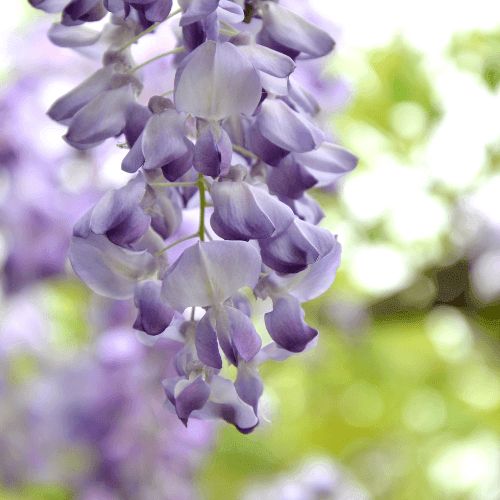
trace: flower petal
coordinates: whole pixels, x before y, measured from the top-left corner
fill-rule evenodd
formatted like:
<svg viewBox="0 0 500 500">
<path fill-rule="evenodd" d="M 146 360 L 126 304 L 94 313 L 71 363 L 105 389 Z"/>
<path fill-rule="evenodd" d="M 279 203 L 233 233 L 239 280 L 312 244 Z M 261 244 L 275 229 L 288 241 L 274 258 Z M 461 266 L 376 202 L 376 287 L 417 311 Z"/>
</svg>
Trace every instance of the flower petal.
<svg viewBox="0 0 500 500">
<path fill-rule="evenodd" d="M 251 62 L 258 70 L 273 76 L 280 78 L 284 78 L 291 74 L 296 67 L 295 62 L 289 57 L 281 53 L 264 46 L 257 44 L 250 44 L 248 45 L 239 45 L 238 48 Z"/>
<path fill-rule="evenodd" d="M 258 280 L 261 267 L 261 259 L 258 250 L 250 244 L 238 241 L 215 241 L 211 242 L 200 242 L 186 249 L 181 256 L 166 272 L 163 278 L 162 297 L 166 304 L 181 313 L 188 307 L 193 306 L 207 307 L 217 304 L 221 304 L 231 296 L 239 289 L 245 286 L 254 287 Z"/>
<path fill-rule="evenodd" d="M 210 321 L 210 311 L 207 311 L 196 327 L 195 342 L 198 359 L 204 364 L 213 368 L 220 369 L 222 368 L 222 360 L 219 349 L 216 332 Z"/>
<path fill-rule="evenodd" d="M 220 418 L 236 426 L 239 431 L 246 434 L 250 432 L 257 426 L 259 421 L 254 412 L 252 407 L 241 400 L 238 396 L 234 387 L 233 383 L 229 380 L 219 376 L 213 376 L 210 382 L 211 392 L 209 400 L 205 405 L 202 411 L 203 416 L 209 418 Z"/>
<path fill-rule="evenodd" d="M 151 223 L 151 217 L 145 214 L 141 207 L 137 207 L 132 213 L 132 214 L 123 221 L 106 232 L 106 235 L 111 242 L 122 247 L 127 247 L 141 238 L 145 234 Z"/>
<path fill-rule="evenodd" d="M 225 239 L 239 239 L 244 240 L 266 238 L 281 233 L 291 224 L 294 218 L 292 211 L 275 197 L 272 196 L 263 189 L 243 182 L 213 182 L 211 189 L 211 194 L 214 206 L 214 212 L 211 218 L 212 227 L 217 234 Z"/>
<path fill-rule="evenodd" d="M 148 121 L 143 132 L 142 143 L 142 148 L 145 160 L 143 168 L 146 170 L 154 170 L 182 156 L 188 151 L 184 139 L 184 131 L 185 117 L 180 116 L 174 109 L 167 109 L 161 113 L 153 115 Z"/>
<path fill-rule="evenodd" d="M 218 6 L 218 0 L 179 0 L 179 4 L 183 11 L 183 13 L 179 25 L 182 27 L 203 19 L 216 10 Z"/>
<path fill-rule="evenodd" d="M 235 347 L 240 356 L 247 362 L 251 360 L 259 351 L 262 345 L 262 341 L 255 328 L 250 318 L 237 309 L 226 306 L 224 308 L 228 316 L 231 336 Z"/>
<path fill-rule="evenodd" d="M 282 233 L 276 237 L 259 240 L 261 251 L 262 259 L 265 264 L 276 271 L 284 273 L 296 273 L 303 270 L 309 265 L 321 259 L 331 251 L 335 245 L 335 240 L 333 236 L 329 231 L 300 220 L 296 218 L 293 223 Z"/>
<path fill-rule="evenodd" d="M 316 185 L 317 181 L 308 171 L 308 170 L 295 161 L 293 155 L 289 155 L 282 160 L 277 167 L 269 169 L 267 178 L 267 182 L 270 189 L 279 195 L 283 195 L 289 198 L 297 199 L 303 196 L 304 192 Z"/>
<path fill-rule="evenodd" d="M 135 305 L 138 309 L 138 314 L 133 326 L 134 329 L 139 330 L 151 336 L 156 336 L 162 333 L 170 324 L 174 316 L 174 311 L 166 306 L 160 298 L 161 286 L 153 281 L 146 281 L 148 282 L 138 284 L 135 289 L 134 294 L 134 299 Z"/>
<path fill-rule="evenodd" d="M 50 14 L 60 13 L 67 4 L 69 0 L 29 0 L 29 2 L 32 6 L 36 8 L 44 11 Z"/>
<path fill-rule="evenodd" d="M 144 12 L 146 19 L 154 23 L 159 22 L 163 22 L 168 16 L 172 8 L 173 2 L 172 0 L 157 0 L 150 3 L 145 6 Z"/>
<path fill-rule="evenodd" d="M 277 166 L 285 156 L 286 157 L 291 151 L 281 148 L 263 136 L 256 123 L 249 128 L 247 137 L 249 150 L 255 154 L 265 163 L 272 166 Z"/>
<path fill-rule="evenodd" d="M 131 180 L 122 188 L 109 191 L 96 205 L 92 211 L 90 222 L 90 229 L 97 234 L 103 234 L 119 224 L 129 217 L 138 207 L 146 191 L 146 182 L 143 174 L 141 172 Z"/>
<path fill-rule="evenodd" d="M 146 251 L 138 252 L 126 249 L 111 243 L 105 235 L 97 235 L 91 232 L 86 239 L 72 236 L 68 253 L 70 261 L 75 272 L 92 290 L 101 295 L 117 299 L 126 299 L 132 297 L 136 286 L 138 282 L 152 276 L 156 270 L 156 264 L 154 258 Z"/>
<path fill-rule="evenodd" d="M 217 15 L 220 21 L 227 23 L 238 23 L 244 21 L 244 12 L 241 6 L 236 3 L 229 0 L 219 0 L 219 5 L 217 9 Z"/>
<path fill-rule="evenodd" d="M 58 23 L 53 23 L 48 32 L 48 37 L 53 44 L 60 47 L 83 47 L 95 44 L 99 39 L 102 33 L 95 31 L 83 26 L 68 26 Z"/>
<path fill-rule="evenodd" d="M 87 147 L 91 147 L 96 143 L 103 141 L 108 138 L 120 134 L 123 130 L 126 124 L 127 107 L 136 101 L 130 84 L 125 86 L 104 92 L 82 108 L 73 116 L 67 133 L 64 138 L 71 145 L 75 145 L 83 148 Z"/>
<path fill-rule="evenodd" d="M 211 390 L 210 386 L 203 379 L 201 374 L 196 377 L 194 381 L 181 390 L 175 399 L 175 406 L 176 412 L 180 420 L 186 425 L 189 417 L 193 411 L 202 409 L 210 396 Z"/>
<path fill-rule="evenodd" d="M 253 408 L 256 416 L 258 415 L 258 403 L 263 391 L 263 383 L 257 368 L 253 367 L 243 362 L 239 364 L 236 379 L 234 383 L 237 394 L 242 400 Z"/>
<path fill-rule="evenodd" d="M 174 182 L 182 176 L 193 166 L 194 156 L 194 152 L 195 148 L 193 143 L 188 139 L 184 136 L 184 143 L 186 147 L 187 151 L 181 156 L 162 166 L 162 172 L 166 179 L 170 182 Z"/>
<path fill-rule="evenodd" d="M 46 113 L 54 120 L 59 122 L 63 122 L 68 119 L 74 116 L 80 109 L 102 93 L 111 89 L 111 78 L 115 71 L 113 65 L 109 65 L 99 69 L 88 78 L 72 90 L 55 101 Z"/>
<path fill-rule="evenodd" d="M 304 53 L 312 57 L 320 57 L 325 55 L 333 50 L 335 43 L 329 34 L 313 24 L 287 9 L 273 2 L 263 2 L 262 11 L 263 29 L 267 31 L 275 41 L 285 46 Z"/>
<path fill-rule="evenodd" d="M 219 123 L 210 122 L 200 132 L 194 148 L 194 168 L 201 173 L 215 178 L 219 176 L 223 176 L 227 174 L 231 165 L 232 148 L 231 141 L 226 131 L 220 127 Z"/>
<path fill-rule="evenodd" d="M 281 347 L 291 352 L 302 352 L 310 341 L 317 336 L 318 331 L 308 326 L 304 321 L 305 314 L 298 300 L 294 297 L 288 295 L 277 300 L 274 305 L 273 311 L 265 314 L 265 321 L 266 327 L 272 339 Z"/>
<path fill-rule="evenodd" d="M 318 297 L 327 291 L 331 286 L 335 279 L 337 270 L 340 264 L 341 253 L 342 247 L 335 236 L 335 245 L 331 252 L 318 261 L 310 265 L 304 270 L 294 275 L 281 277 L 274 273 L 269 276 L 269 283 L 271 287 L 281 293 L 284 292 L 288 293 L 296 298 L 301 302 L 306 302 Z"/>
<path fill-rule="evenodd" d="M 303 152 L 310 151 L 318 147 L 324 141 L 324 133 L 305 118 L 294 111 L 289 107 L 280 99 L 266 99 L 262 104 L 262 110 L 257 116 L 257 122 L 262 135 L 278 146 L 289 151 Z"/>
<path fill-rule="evenodd" d="M 219 121 L 232 115 L 242 113 L 248 116 L 253 114 L 261 98 L 261 85 L 259 76 L 253 65 L 235 46 L 228 42 L 220 43 L 207 40 L 187 56 L 179 66 L 176 73 L 174 99 L 177 111 L 190 113 L 195 116 L 207 120 Z"/>
<path fill-rule="evenodd" d="M 144 164 L 145 158 L 142 149 L 142 132 L 123 159 L 121 165 L 122 170 L 128 173 L 134 173 L 138 171 L 140 167 Z"/>
<path fill-rule="evenodd" d="M 288 77 L 282 78 L 271 75 L 262 71 L 259 71 L 259 75 L 263 89 L 267 90 L 266 91 L 279 96 L 286 96 L 289 92 L 289 88 Z"/>
<path fill-rule="evenodd" d="M 304 153 L 294 153 L 294 158 L 306 168 L 318 181 L 317 187 L 329 185 L 337 181 L 356 167 L 359 159 L 352 153 L 346 149 L 338 145 L 331 143 L 323 143 L 317 150 Z"/>
</svg>

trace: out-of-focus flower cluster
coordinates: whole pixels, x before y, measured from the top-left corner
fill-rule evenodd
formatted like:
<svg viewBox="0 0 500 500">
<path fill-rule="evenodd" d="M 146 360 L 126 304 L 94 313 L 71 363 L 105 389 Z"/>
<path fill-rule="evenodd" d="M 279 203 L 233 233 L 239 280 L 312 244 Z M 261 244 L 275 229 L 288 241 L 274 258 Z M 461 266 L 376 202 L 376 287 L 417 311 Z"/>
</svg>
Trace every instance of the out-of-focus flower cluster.
<svg viewBox="0 0 500 500">
<path fill-rule="evenodd" d="M 270 482 L 266 480 L 248 487 L 241 500 L 360 500 L 371 500 L 371 496 L 362 486 L 358 484 L 337 464 L 328 457 L 316 457 L 307 459 L 296 471 L 288 474 L 282 474 Z"/>
<path fill-rule="evenodd" d="M 5 313 L 0 330 L 2 336 L 0 382 L 2 405 L 0 412 L 0 491 L 24 491 L 27 485 L 32 485 L 41 496 L 47 487 L 58 487 L 71 492 L 71 497 L 80 500 L 113 500 L 133 498 L 153 499 L 157 498 L 191 500 L 198 497 L 193 484 L 194 467 L 202 456 L 202 450 L 210 441 L 210 423 L 198 422 L 186 429 L 178 424 L 174 416 L 159 410 L 162 397 L 159 382 L 169 369 L 168 365 L 178 349 L 174 343 L 165 343 L 153 350 L 145 347 L 122 326 L 107 328 L 87 350 L 75 357 L 71 349 L 49 349 L 47 334 L 50 330 L 43 307 L 39 307 L 41 291 L 30 290 L 4 303 Z M 112 310 L 106 309 L 106 318 L 112 318 Z"/>
<path fill-rule="evenodd" d="M 259 400 L 264 390 L 258 366 L 268 360 L 282 361 L 315 345 L 318 332 L 306 324 L 301 304 L 321 295 L 332 285 L 340 260 L 341 248 L 335 235 L 317 226 L 324 215 L 318 203 L 306 193 L 309 188 L 330 185 L 357 166 L 357 157 L 335 143 L 313 121 L 320 108 L 314 96 L 290 76 L 302 59 L 316 59 L 330 53 L 335 43 L 328 33 L 274 1 L 182 0 L 178 10 L 172 10 L 172 0 L 138 1 L 29 0 L 36 7 L 49 12 L 62 12 L 61 22 L 53 25 L 48 36 L 57 45 L 102 53 L 102 67 L 52 105 L 47 113 L 53 120 L 68 126 L 64 141 L 83 152 L 123 133 L 128 151 L 122 162 L 122 171 L 135 175 L 124 187 L 110 191 L 75 224 L 68 256 L 77 275 L 95 292 L 116 299 L 134 298 L 138 313 L 134 326 L 145 343 L 152 344 L 160 337 L 186 344 L 173 361 L 178 376 L 163 381 L 167 406 L 187 425 L 188 418 L 223 419 L 247 434 L 259 423 Z M 137 65 L 132 59 L 131 45 L 176 14 L 180 14 L 178 46 Z M 142 68 L 152 60 L 176 54 L 174 88 L 150 98 L 146 107 L 137 100 L 143 88 Z M 252 296 L 272 302 L 272 309 L 265 314 L 265 325 L 273 342 L 264 347 L 252 321 Z M 223 367 L 223 356 L 238 371 L 234 382 L 220 375 Z M 86 28 L 85 22 L 101 20 L 109 11 L 111 19 L 100 32 Z M 192 224 L 189 215 L 194 211 L 199 213 L 193 233 L 185 230 Z M 186 241 L 199 239 L 197 243 L 186 247 Z"/>
</svg>

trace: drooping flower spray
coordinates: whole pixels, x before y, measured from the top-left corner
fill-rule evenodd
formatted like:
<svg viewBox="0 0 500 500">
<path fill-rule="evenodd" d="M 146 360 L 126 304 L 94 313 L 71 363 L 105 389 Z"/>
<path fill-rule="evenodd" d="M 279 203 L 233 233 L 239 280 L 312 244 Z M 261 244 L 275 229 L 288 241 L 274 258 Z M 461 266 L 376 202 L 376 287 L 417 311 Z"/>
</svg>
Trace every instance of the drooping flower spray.
<svg viewBox="0 0 500 500">
<path fill-rule="evenodd" d="M 313 95 L 293 78 L 293 72 L 302 59 L 315 59 L 329 54 L 336 44 L 329 34 L 272 0 L 179 0 L 180 7 L 174 10 L 172 0 L 29 0 L 33 6 L 51 13 L 62 12 L 61 22 L 53 25 L 48 35 L 56 45 L 102 53 L 102 67 L 49 108 L 49 117 L 69 127 L 63 139 L 74 148 L 85 150 L 124 133 L 122 170 L 135 175 L 124 187 L 108 192 L 74 227 L 68 256 L 77 275 L 96 293 L 116 299 L 134 298 L 138 316 L 133 326 L 149 345 L 162 336 L 185 344 L 174 359 L 177 377 L 165 380 L 166 406 L 187 425 L 190 418 L 226 420 L 243 433 L 251 432 L 259 423 L 259 400 L 264 390 L 258 366 L 269 359 L 280 361 L 315 346 L 318 332 L 306 324 L 301 304 L 324 293 L 333 284 L 342 249 L 335 235 L 317 226 L 324 215 L 316 201 L 306 193 L 309 188 L 331 184 L 356 167 L 357 157 L 329 139 L 326 133 L 313 122 L 320 107 Z M 150 98 L 146 107 L 137 101 L 144 87 L 142 68 L 151 61 L 173 54 L 176 67 L 174 87 Z M 137 65 L 129 49 L 145 35 L 154 36 L 158 25 L 178 15 L 178 46 L 164 47 L 158 39 L 158 55 Z M 264 347 L 253 323 L 250 289 L 257 300 L 271 298 L 273 306 L 263 320 L 273 342 Z M 182 233 L 183 215 L 196 207 L 199 215 L 191 234 Z M 220 375 L 224 360 L 238 370 L 234 381 Z M 88 29 L 86 24 L 110 16 L 102 31 Z"/>
</svg>

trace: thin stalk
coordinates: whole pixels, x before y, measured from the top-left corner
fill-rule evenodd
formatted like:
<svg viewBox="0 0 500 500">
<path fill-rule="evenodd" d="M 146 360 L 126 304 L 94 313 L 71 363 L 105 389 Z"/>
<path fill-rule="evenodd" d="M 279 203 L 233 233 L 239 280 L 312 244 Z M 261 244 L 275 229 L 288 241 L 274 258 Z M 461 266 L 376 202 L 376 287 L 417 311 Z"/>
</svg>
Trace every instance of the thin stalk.
<svg viewBox="0 0 500 500">
<path fill-rule="evenodd" d="M 190 235 L 180 239 L 173 243 L 167 246 L 158 252 L 153 255 L 157 257 L 166 251 L 180 243 L 189 239 L 191 239 L 199 236 L 199 232 L 197 232 Z"/>
<path fill-rule="evenodd" d="M 174 89 L 172 89 L 170 90 L 165 92 L 159 95 L 161 96 L 165 96 L 170 94 L 174 92 Z"/>
<path fill-rule="evenodd" d="M 183 46 L 177 48 L 158 55 L 134 67 L 127 71 L 127 73 L 133 73 L 144 66 L 160 58 L 176 53 L 183 52 L 186 48 Z"/>
<path fill-rule="evenodd" d="M 120 51 L 122 51 L 137 41 L 145 35 L 151 33 L 157 27 L 165 21 L 160 21 L 152 25 L 152 26 L 145 30 L 118 49 Z M 180 8 L 170 13 L 165 20 L 166 21 L 167 20 L 177 14 L 183 11 Z"/>
<path fill-rule="evenodd" d="M 191 314 L 191 318 L 190 316 L 191 321 L 194 321 L 195 312 L 195 308 L 197 307 L 193 306 L 192 309 Z"/>
<path fill-rule="evenodd" d="M 205 192 L 205 185 L 203 181 L 204 180 L 203 176 L 200 172 L 198 178 L 198 182 L 200 197 L 200 221 L 198 234 L 201 241 L 204 241 L 205 227 L 205 207 L 206 203 Z"/>
<path fill-rule="evenodd" d="M 259 157 L 253 153 L 240 146 L 233 144 L 232 143 L 232 148 L 236 151 L 240 153 L 244 156 L 245 156 L 261 161 Z"/>
<path fill-rule="evenodd" d="M 219 21 L 221 25 L 228 29 L 228 30 L 233 31 L 235 35 L 241 32 L 239 32 L 239 31 L 229 24 L 225 22 L 221 21 Z"/>
<path fill-rule="evenodd" d="M 151 186 L 154 187 L 196 187 L 199 185 L 197 180 L 192 182 L 181 182 L 161 183 L 152 183 Z"/>
<path fill-rule="evenodd" d="M 213 241 L 213 239 L 209 232 L 208 231 L 206 227 L 205 229 L 205 233 L 209 240 L 212 241 Z"/>
<path fill-rule="evenodd" d="M 230 37 L 235 35 L 236 33 L 235 32 L 223 29 L 220 29 L 219 32 L 220 33 L 230 36 Z"/>
</svg>

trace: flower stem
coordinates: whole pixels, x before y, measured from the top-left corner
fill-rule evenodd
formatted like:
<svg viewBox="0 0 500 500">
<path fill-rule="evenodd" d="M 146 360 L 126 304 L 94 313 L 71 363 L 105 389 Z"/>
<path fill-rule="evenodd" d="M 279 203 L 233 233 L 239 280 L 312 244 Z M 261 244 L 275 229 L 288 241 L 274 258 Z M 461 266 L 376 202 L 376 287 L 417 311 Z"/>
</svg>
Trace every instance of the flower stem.
<svg viewBox="0 0 500 500">
<path fill-rule="evenodd" d="M 206 203 L 205 192 L 205 186 L 203 174 L 199 173 L 198 178 L 198 184 L 200 196 L 200 221 L 198 234 L 201 241 L 204 241 L 205 229 L 205 224 L 204 226 L 205 218 L 205 207 Z"/>
<path fill-rule="evenodd" d="M 208 231 L 206 227 L 205 229 L 205 233 L 209 240 L 212 241 L 213 241 L 213 238 Z"/>
<path fill-rule="evenodd" d="M 220 33 L 230 36 L 230 37 L 235 35 L 236 33 L 235 32 L 223 29 L 220 29 L 219 32 Z"/>
<path fill-rule="evenodd" d="M 172 89 L 170 90 L 165 92 L 159 95 L 161 96 L 165 96 L 170 94 L 174 92 L 174 89 Z"/>
<path fill-rule="evenodd" d="M 234 35 L 241 33 L 239 31 L 229 24 L 223 21 L 219 21 L 222 26 L 223 26 L 234 33 Z"/>
<path fill-rule="evenodd" d="M 169 245 L 164 248 L 158 252 L 153 255 L 157 257 L 169 249 L 184 241 L 188 240 L 199 236 L 199 232 L 197 232 L 190 235 L 180 239 Z"/>
<path fill-rule="evenodd" d="M 199 186 L 199 185 L 198 181 L 195 181 L 191 182 L 181 182 L 161 183 L 152 183 L 151 186 L 154 187 L 194 187 Z"/>
<path fill-rule="evenodd" d="M 176 53 L 183 52 L 186 48 L 183 46 L 177 48 L 158 55 L 134 67 L 127 71 L 127 73 L 133 73 L 144 66 L 162 57 Z"/>
<path fill-rule="evenodd" d="M 259 157 L 253 153 L 240 146 L 233 144 L 232 143 L 232 148 L 237 152 L 238 152 L 244 156 L 245 156 L 261 161 Z"/>
<path fill-rule="evenodd" d="M 147 29 L 145 30 L 118 49 L 120 51 L 122 51 L 137 41 L 145 35 L 151 33 L 157 27 L 164 22 L 164 21 L 161 21 L 154 24 Z M 165 21 L 182 11 L 182 9 L 180 8 L 170 13 L 165 20 Z"/>
</svg>

